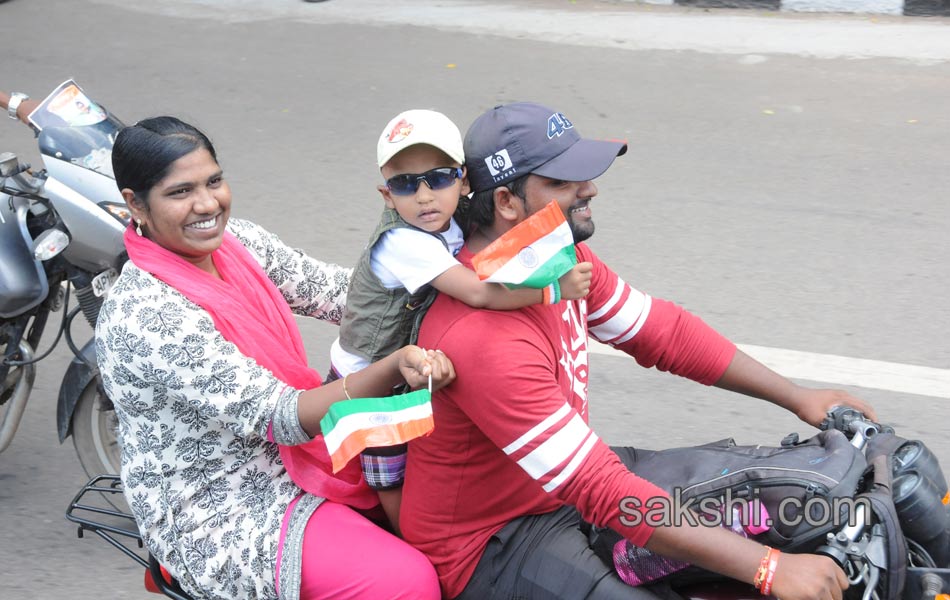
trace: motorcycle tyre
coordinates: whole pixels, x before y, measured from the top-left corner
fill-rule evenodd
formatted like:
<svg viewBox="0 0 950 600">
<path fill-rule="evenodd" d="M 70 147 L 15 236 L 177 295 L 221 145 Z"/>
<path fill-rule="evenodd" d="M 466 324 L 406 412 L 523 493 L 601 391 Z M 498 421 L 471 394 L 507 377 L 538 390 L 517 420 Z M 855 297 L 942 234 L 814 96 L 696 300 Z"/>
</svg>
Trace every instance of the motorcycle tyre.
<svg viewBox="0 0 950 600">
<path fill-rule="evenodd" d="M 119 443 L 116 434 L 116 419 L 111 401 L 100 393 L 98 378 L 94 378 L 87 383 L 78 400 L 72 418 L 72 437 L 75 450 L 83 469 L 90 478 L 103 474 L 119 474 L 121 462 Z M 103 494 L 104 498 L 118 511 L 128 513 L 129 508 L 122 495 L 112 494 Z"/>
</svg>

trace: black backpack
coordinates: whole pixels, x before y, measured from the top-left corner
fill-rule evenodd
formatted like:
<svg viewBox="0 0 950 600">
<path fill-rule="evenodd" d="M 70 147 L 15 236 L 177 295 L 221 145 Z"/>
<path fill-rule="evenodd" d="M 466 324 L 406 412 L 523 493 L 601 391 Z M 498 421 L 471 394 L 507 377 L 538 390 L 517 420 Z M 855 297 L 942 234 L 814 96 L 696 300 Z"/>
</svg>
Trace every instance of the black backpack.
<svg viewBox="0 0 950 600">
<path fill-rule="evenodd" d="M 731 438 L 700 446 L 664 450 L 649 454 L 632 466 L 635 473 L 668 491 L 679 503 L 690 502 L 699 509 L 704 499 L 708 506 L 727 506 L 733 499 L 739 504 L 758 498 L 770 516 L 769 529 L 751 536 L 759 542 L 789 552 L 820 552 L 844 560 L 848 544 L 836 543 L 831 534 L 859 517 L 858 506 L 873 514 L 873 534 L 885 579 L 876 586 L 885 600 L 899 598 L 904 587 L 908 564 L 908 544 L 901 527 L 914 532 L 912 519 L 918 519 L 916 531 L 927 530 L 928 540 L 917 539 L 929 548 L 940 568 L 950 561 L 950 506 L 941 512 L 939 497 L 924 507 L 913 497 L 914 514 L 894 504 L 895 488 L 907 474 L 900 471 L 901 454 L 913 445 L 921 457 L 908 467 L 946 494 L 947 484 L 934 457 L 921 442 L 907 440 L 888 432 L 871 437 L 865 450 L 856 449 L 841 431 L 831 428 L 801 442 L 795 434 L 787 436 L 780 446 L 738 446 Z M 584 524 L 592 549 L 611 567 L 636 565 L 654 569 L 644 581 L 668 579 L 675 585 L 713 580 L 721 577 L 694 567 L 677 566 L 653 554 L 657 561 L 643 560 L 649 551 L 635 547 L 611 529 Z"/>
<path fill-rule="evenodd" d="M 854 447 L 840 430 L 828 430 L 800 442 L 790 435 L 781 446 L 738 446 L 732 438 L 700 446 L 661 450 L 637 461 L 634 470 L 636 474 L 663 488 L 681 503 L 690 501 L 693 507 L 747 503 L 756 498 L 765 507 L 772 522 L 767 531 L 756 538 L 763 543 L 787 551 L 806 551 L 821 545 L 826 534 L 849 517 L 846 513 L 868 466 L 863 453 Z M 828 515 L 828 508 L 837 508 L 839 516 Z"/>
</svg>

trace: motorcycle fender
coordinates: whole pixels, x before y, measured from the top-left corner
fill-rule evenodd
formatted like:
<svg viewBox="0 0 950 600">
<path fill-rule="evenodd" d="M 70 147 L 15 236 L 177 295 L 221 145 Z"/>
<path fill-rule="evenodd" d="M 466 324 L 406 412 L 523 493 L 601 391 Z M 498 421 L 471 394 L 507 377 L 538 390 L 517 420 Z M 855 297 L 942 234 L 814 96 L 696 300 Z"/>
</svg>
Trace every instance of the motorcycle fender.
<svg viewBox="0 0 950 600">
<path fill-rule="evenodd" d="M 82 393 L 90 382 L 97 378 L 99 373 L 96 363 L 95 338 L 89 340 L 81 350 L 81 357 L 74 357 L 67 369 L 60 386 L 57 410 L 57 427 L 61 444 L 71 433 L 72 418 L 75 408 Z"/>
</svg>

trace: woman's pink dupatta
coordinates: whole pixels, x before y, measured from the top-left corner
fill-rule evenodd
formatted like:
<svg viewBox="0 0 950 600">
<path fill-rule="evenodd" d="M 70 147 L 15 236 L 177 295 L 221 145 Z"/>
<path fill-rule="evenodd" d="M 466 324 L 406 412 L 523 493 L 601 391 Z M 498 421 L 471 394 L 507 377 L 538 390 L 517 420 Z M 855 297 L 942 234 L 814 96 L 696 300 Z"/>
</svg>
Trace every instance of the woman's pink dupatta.
<svg viewBox="0 0 950 600">
<path fill-rule="evenodd" d="M 210 314 L 216 327 L 225 339 L 235 344 L 239 350 L 291 387 L 302 390 L 319 387 L 322 382 L 320 375 L 308 365 L 302 338 L 289 306 L 278 289 L 242 244 L 229 232 L 225 232 L 221 246 L 211 254 L 221 280 L 143 236 L 137 236 L 130 226 L 124 233 L 125 246 L 133 263 L 174 288 Z M 378 498 L 366 484 L 358 461 L 353 461 L 343 470 L 333 476 L 330 459 L 322 435 L 317 435 L 310 443 L 296 446 L 279 445 L 281 460 L 293 480 L 306 492 L 362 509 L 370 508 L 378 504 Z"/>
</svg>

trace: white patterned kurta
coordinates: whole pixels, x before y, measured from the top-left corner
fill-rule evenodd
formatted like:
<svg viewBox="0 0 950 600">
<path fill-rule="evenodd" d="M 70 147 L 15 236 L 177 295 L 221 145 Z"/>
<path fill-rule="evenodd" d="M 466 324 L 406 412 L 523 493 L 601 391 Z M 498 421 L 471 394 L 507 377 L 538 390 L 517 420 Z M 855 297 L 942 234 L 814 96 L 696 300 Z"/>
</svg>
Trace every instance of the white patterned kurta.
<svg viewBox="0 0 950 600">
<path fill-rule="evenodd" d="M 275 598 L 275 563 L 283 515 L 288 504 L 301 493 L 282 465 L 276 445 L 265 440 L 269 424 L 276 440 L 287 445 L 309 441 L 296 418 L 298 393 L 221 337 L 209 314 L 168 285 L 128 262 L 103 304 L 96 330 L 96 349 L 105 389 L 115 404 L 122 447 L 122 475 L 126 496 L 149 550 L 197 598 Z M 350 269 L 320 262 L 284 245 L 273 235 L 250 222 L 232 219 L 228 227 L 246 247 L 281 291 L 294 313 L 338 323 L 344 306 Z M 320 500 L 306 494 L 301 502 L 314 508 Z M 281 597 L 295 597 L 296 591 L 281 586 Z"/>
</svg>

